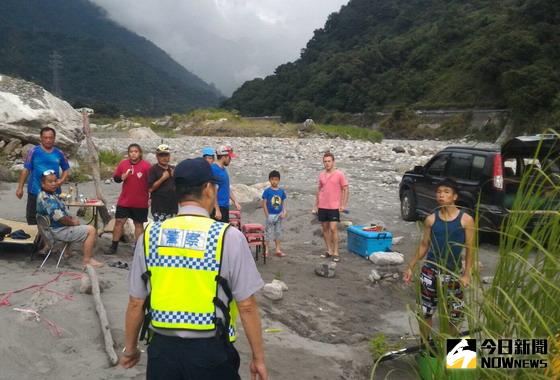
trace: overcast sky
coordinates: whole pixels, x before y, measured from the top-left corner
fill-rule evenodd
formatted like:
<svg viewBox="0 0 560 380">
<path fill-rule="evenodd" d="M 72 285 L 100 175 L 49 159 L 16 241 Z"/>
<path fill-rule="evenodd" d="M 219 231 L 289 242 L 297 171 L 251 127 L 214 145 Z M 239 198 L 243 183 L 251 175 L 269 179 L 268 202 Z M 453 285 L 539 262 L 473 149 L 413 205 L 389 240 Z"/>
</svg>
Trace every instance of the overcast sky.
<svg viewBox="0 0 560 380">
<path fill-rule="evenodd" d="M 207 82 L 215 84 L 225 95 L 229 95 L 246 80 L 271 74 L 278 65 L 297 59 L 301 50 L 312 36 L 314 29 L 322 28 L 329 14 L 340 9 L 349 0 L 117 0 L 91 0 L 107 10 L 111 18 L 131 30 L 147 38 L 171 55 L 174 59 Z"/>
</svg>

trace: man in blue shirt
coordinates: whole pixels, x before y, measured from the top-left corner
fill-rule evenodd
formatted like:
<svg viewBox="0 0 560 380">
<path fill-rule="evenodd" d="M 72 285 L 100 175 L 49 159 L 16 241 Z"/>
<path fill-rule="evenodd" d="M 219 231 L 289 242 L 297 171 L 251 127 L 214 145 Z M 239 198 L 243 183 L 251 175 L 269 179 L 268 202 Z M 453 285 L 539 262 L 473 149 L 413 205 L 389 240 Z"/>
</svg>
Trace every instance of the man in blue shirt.
<svg viewBox="0 0 560 380">
<path fill-rule="evenodd" d="M 60 193 L 60 187 L 66 180 L 69 174 L 70 166 L 63 152 L 54 146 L 56 135 L 55 129 L 49 127 L 43 127 L 40 132 L 40 144 L 30 150 L 25 160 L 24 168 L 20 174 L 16 195 L 20 200 L 23 196 L 23 191 L 24 183 L 29 175 L 28 188 L 28 192 L 26 212 L 26 220 L 29 225 L 36 225 L 37 196 L 41 190 L 41 177 L 43 173 L 49 170 L 53 171 L 56 177 L 56 193 Z M 62 168 L 62 174 L 59 173 Z"/>
<path fill-rule="evenodd" d="M 241 206 L 237 201 L 233 193 L 230 189 L 229 175 L 226 168 L 231 163 L 231 159 L 237 157 L 233 152 L 233 148 L 228 145 L 220 146 L 216 151 L 216 162 L 212 164 L 212 171 L 218 182 L 218 191 L 216 199 L 216 203 L 213 215 L 211 217 L 218 221 L 229 223 L 229 211 L 230 197 L 238 211 L 241 210 Z"/>
</svg>

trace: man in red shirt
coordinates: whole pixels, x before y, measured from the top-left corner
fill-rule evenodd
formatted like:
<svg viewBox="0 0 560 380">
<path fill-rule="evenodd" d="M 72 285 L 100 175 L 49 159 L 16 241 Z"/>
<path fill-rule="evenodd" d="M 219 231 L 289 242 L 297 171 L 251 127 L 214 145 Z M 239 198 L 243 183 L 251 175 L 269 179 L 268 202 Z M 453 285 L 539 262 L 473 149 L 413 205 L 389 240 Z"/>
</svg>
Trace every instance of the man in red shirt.
<svg viewBox="0 0 560 380">
<path fill-rule="evenodd" d="M 116 183 L 123 183 L 121 193 L 118 200 L 115 216 L 116 220 L 113 232 L 112 244 L 108 254 L 115 254 L 117 250 L 119 241 L 122 235 L 123 227 L 128 218 L 133 220 L 135 228 L 135 242 L 143 231 L 143 223 L 147 221 L 149 193 L 148 178 L 148 173 L 151 166 L 148 162 L 142 159 L 142 148 L 137 144 L 131 144 L 128 148 L 128 158 L 121 161 L 115 170 L 113 178 Z"/>
<path fill-rule="evenodd" d="M 318 219 L 322 226 L 323 236 L 326 244 L 327 250 L 321 257 L 328 258 L 332 256 L 333 261 L 337 262 L 340 260 L 338 250 L 339 240 L 337 223 L 340 222 L 340 212 L 346 211 L 348 199 L 348 182 L 343 173 L 334 167 L 334 156 L 331 152 L 326 152 L 323 157 L 324 171 L 320 173 L 319 178 L 315 206 L 312 212 L 318 215 Z"/>
</svg>

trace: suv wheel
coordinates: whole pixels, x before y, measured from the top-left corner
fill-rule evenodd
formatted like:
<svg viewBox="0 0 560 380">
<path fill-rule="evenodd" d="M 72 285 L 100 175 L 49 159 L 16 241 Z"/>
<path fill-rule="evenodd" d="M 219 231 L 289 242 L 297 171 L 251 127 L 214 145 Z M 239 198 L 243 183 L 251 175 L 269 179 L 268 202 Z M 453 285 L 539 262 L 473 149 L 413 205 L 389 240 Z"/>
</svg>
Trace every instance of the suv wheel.
<svg viewBox="0 0 560 380">
<path fill-rule="evenodd" d="M 417 220 L 416 207 L 416 202 L 414 194 L 411 190 L 405 190 L 401 198 L 401 215 L 403 220 L 408 221 L 413 221 Z"/>
</svg>

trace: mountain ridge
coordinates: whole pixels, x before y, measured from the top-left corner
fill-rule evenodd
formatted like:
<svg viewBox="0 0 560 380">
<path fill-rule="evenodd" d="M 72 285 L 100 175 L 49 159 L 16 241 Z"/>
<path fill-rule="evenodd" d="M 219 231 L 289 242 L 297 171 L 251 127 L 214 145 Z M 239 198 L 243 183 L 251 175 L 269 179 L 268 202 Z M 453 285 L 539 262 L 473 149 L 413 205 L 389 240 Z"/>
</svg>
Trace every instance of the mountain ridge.
<svg viewBox="0 0 560 380">
<path fill-rule="evenodd" d="M 271 76 L 246 82 L 223 104 L 249 116 L 281 115 L 288 120 L 300 121 L 307 117 L 321 118 L 328 113 L 348 113 L 373 112 L 390 107 L 447 108 L 494 107 L 511 109 L 513 118 L 520 124 L 539 114 L 546 121 L 554 114 L 560 115 L 560 77 L 557 73 L 560 65 L 560 3 L 541 0 L 352 0 L 337 12 L 330 15 L 324 27 L 317 30 L 296 61 L 280 65 Z"/>
<path fill-rule="evenodd" d="M 63 98 L 73 103 L 114 105 L 126 113 L 149 114 L 159 114 L 181 112 L 198 107 L 217 106 L 222 96 L 217 89 L 211 86 L 176 62 L 164 51 L 145 38 L 134 33 L 109 19 L 106 12 L 100 7 L 86 0 L 19 0 L 4 0 L 0 5 L 0 72 L 36 82 L 53 92 L 52 69 L 49 65 L 50 55 L 55 51 L 62 56 L 62 67 L 60 71 Z"/>
</svg>

